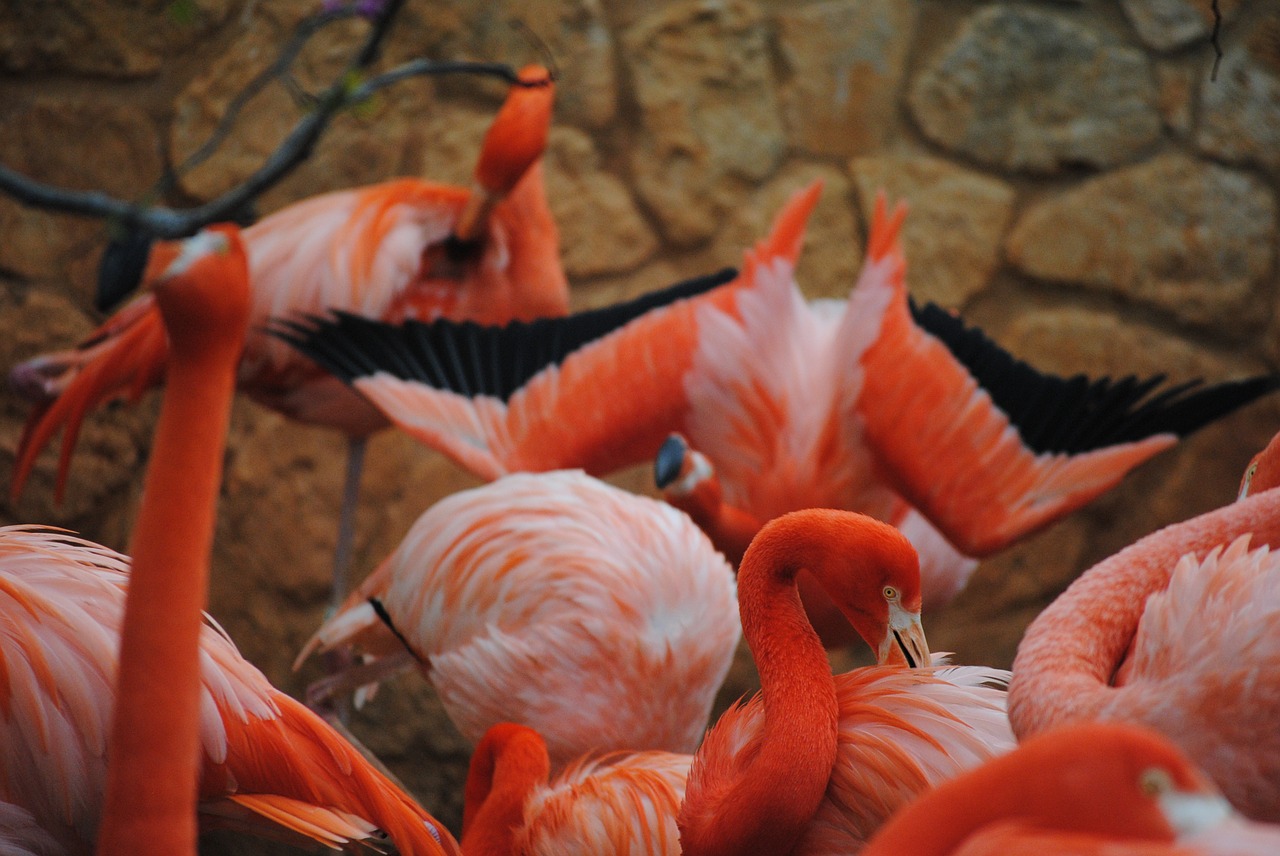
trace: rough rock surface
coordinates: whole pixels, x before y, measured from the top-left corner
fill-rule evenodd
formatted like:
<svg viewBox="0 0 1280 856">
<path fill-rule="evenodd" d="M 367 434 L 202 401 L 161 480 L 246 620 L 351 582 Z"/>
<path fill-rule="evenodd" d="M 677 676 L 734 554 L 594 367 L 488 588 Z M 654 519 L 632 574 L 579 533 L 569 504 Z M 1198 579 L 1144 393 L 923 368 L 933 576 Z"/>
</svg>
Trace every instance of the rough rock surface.
<svg viewBox="0 0 1280 856">
<path fill-rule="evenodd" d="M 592 140 L 586 134 L 571 128 L 553 130 L 549 144 L 547 179 L 548 200 L 560 232 L 563 264 L 567 275 L 572 279 L 619 273 L 636 267 L 657 250 L 658 239 L 637 208 L 626 185 L 613 175 L 603 170 Z"/>
<path fill-rule="evenodd" d="M 786 145 L 768 56 L 764 20 L 757 8 L 740 0 L 678 2 L 635 23 L 624 34 L 625 53 L 639 108 L 639 132 L 631 150 L 630 164 L 638 192 L 657 217 L 666 239 L 682 247 L 711 237 L 736 193 L 749 182 L 761 182 L 774 172 Z"/>
<path fill-rule="evenodd" d="M 3 0 L 0 4 L 0 67 L 12 72 L 28 73 L 38 71 L 68 72 L 126 79 L 158 74 L 166 57 L 175 55 L 209 33 L 211 29 L 224 22 L 233 5 L 229 0 L 158 0 L 85 3 L 78 0 L 43 0 L 37 3 Z"/>
<path fill-rule="evenodd" d="M 1008 259 L 1023 272 L 1039 278 L 1084 285 L 1147 303 L 1186 321 L 1229 328 L 1237 324 L 1261 278 L 1272 270 L 1277 211 L 1273 194 L 1250 174 L 1177 155 L 1164 155 L 1144 164 L 1099 177 L 1029 207 L 1015 227 L 1007 243 Z"/>
<path fill-rule="evenodd" d="M 780 88 L 782 109 L 792 146 L 815 154 L 849 156 L 867 152 L 884 143 L 894 128 L 898 95 L 913 34 L 917 5 L 889 0 L 858 1 L 831 0 L 778 11 L 776 20 L 778 47 L 788 74 Z"/>
<path fill-rule="evenodd" d="M 981 8 L 938 56 L 931 57 L 923 71 L 917 75 L 908 100 L 913 114 L 927 138 L 943 148 L 997 168 L 1051 173 L 1073 165 L 1108 166 L 1132 158 L 1154 142 L 1159 132 L 1154 83 L 1148 62 L 1141 52 L 1120 43 L 1099 28 L 1089 27 L 1071 16 L 1018 5 L 1001 4 Z"/>
<path fill-rule="evenodd" d="M 960 307 L 987 284 L 999 262 L 1001 240 L 1011 216 L 1014 191 L 1008 184 L 935 158 L 884 156 L 855 159 L 850 166 L 858 188 L 864 222 L 870 222 L 878 192 L 884 190 L 891 205 L 903 201 L 910 207 L 903 229 L 903 246 L 908 265 L 908 283 L 913 295 L 950 308 Z"/>
<path fill-rule="evenodd" d="M 1259 163 L 1273 169 L 1280 168 L 1280 11 L 1260 21 L 1248 41 L 1226 50 L 1216 81 L 1206 75 L 1200 86 L 1201 113 L 1195 142 L 1207 154 L 1227 161 Z"/>
</svg>

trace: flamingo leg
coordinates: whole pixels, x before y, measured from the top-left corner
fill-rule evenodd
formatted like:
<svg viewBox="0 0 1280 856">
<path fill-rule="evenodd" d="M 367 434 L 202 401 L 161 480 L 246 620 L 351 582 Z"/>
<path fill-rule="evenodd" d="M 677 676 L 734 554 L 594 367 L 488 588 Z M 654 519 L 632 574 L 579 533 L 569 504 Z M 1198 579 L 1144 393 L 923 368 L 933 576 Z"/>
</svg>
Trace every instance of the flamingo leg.
<svg viewBox="0 0 1280 856">
<path fill-rule="evenodd" d="M 360 483 L 367 444 L 367 436 L 350 436 L 348 440 L 348 452 L 340 511 L 338 532 L 333 563 L 333 575 L 329 611 L 330 615 L 341 606 L 350 588 L 350 569 L 354 543 L 355 515 L 358 504 Z"/>
</svg>

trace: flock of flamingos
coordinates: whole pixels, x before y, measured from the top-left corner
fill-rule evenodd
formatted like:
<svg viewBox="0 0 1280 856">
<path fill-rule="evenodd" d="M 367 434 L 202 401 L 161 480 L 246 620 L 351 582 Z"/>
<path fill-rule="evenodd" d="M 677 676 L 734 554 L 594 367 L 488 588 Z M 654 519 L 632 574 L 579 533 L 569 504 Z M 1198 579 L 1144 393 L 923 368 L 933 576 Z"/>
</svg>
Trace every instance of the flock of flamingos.
<svg viewBox="0 0 1280 856">
<path fill-rule="evenodd" d="M 62 531 L 24 524 L 0 532 L 0 854 L 192 854 L 199 829 L 227 828 L 306 845 L 419 854 L 1280 854 L 1280 755 L 1280 562 L 1267 546 L 1280 524 L 1280 441 L 1257 455 L 1235 503 L 1152 534 L 1084 573 L 1028 630 L 1011 671 L 949 664 L 930 654 L 920 613 L 955 596 L 978 560 L 1085 504 L 1181 436 L 1280 386 L 1277 376 L 1211 384 L 1053 377 L 1015 359 L 950 313 L 909 300 L 899 236 L 904 210 L 877 205 L 864 268 L 847 301 L 805 302 L 792 276 L 818 186 L 799 191 L 738 271 L 692 280 L 624 304 L 572 315 L 540 172 L 554 90 L 546 71 L 530 67 L 495 118 L 469 190 L 408 179 L 306 199 L 242 230 L 225 225 L 153 251 L 144 292 L 80 346 L 15 366 L 11 383 L 35 402 L 14 470 L 16 493 L 50 439 L 62 429 L 61 487 L 82 417 L 102 401 L 165 386 L 130 558 Z M 302 653 L 349 650 L 348 664 L 313 688 L 312 698 L 368 694 L 391 673 L 414 668 L 433 684 L 461 733 L 474 743 L 460 842 L 311 709 L 273 688 L 202 609 L 230 401 L 237 389 L 290 416 L 344 431 L 358 460 L 363 438 L 394 423 L 491 483 L 441 500 L 322 626 Z M 755 657 L 762 689 L 707 727 L 711 704 L 741 635 Z M 666 502 L 626 493 L 593 477 L 650 459 Z M 878 664 L 833 676 L 825 648 L 861 638 Z"/>
</svg>

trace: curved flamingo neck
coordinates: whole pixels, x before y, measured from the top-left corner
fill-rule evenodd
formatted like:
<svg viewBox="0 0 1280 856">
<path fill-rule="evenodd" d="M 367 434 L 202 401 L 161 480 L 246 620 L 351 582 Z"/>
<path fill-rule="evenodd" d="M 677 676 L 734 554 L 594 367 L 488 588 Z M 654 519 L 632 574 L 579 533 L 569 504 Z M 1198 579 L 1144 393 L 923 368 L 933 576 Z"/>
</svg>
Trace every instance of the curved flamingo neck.
<svg viewBox="0 0 1280 856">
<path fill-rule="evenodd" d="M 686 513 L 712 541 L 731 563 L 738 565 L 755 535 L 763 525 L 757 517 L 742 509 L 725 502 L 718 476 L 713 474 L 701 480 L 688 492 L 666 491 L 665 498 L 670 504 Z"/>
<path fill-rule="evenodd" d="M 524 825 L 524 805 L 529 794 L 537 787 L 547 782 L 550 766 L 548 753 L 542 737 L 531 729 L 508 723 L 493 726 L 477 746 L 472 759 L 465 788 L 462 847 L 466 856 L 503 856 L 516 852 L 516 833 Z"/>
<path fill-rule="evenodd" d="M 755 756 L 735 780 L 706 790 L 719 794 L 717 806 L 686 805 L 681 812 L 681 842 L 686 856 L 789 852 L 807 827 L 821 803 L 836 757 L 839 712 L 835 684 L 825 652 L 801 605 L 796 586 L 796 574 L 802 567 L 818 573 L 825 564 L 822 529 L 788 515 L 767 525 L 745 554 L 739 569 L 738 592 L 743 631 L 756 663 L 760 677 L 764 722 Z"/>
<path fill-rule="evenodd" d="M 199 642 L 222 461 L 237 366 L 249 316 L 247 268 L 239 238 L 229 233 L 229 249 L 197 261 L 193 269 L 157 286 L 158 303 L 172 344 L 165 393 L 130 549 L 133 559 L 121 637 L 117 698 L 109 747 L 110 760 L 102 826 L 98 838 L 98 853 L 176 856 L 195 853 L 199 738 Z"/>
<path fill-rule="evenodd" d="M 1253 533 L 1252 546 L 1280 544 L 1280 490 L 1269 490 L 1184 522 L 1173 524 L 1145 537 L 1085 572 L 1034 621 L 1018 647 L 1009 694 L 1009 717 L 1015 733 L 1020 739 L 1061 723 L 1094 716 L 1111 699 L 1113 679 L 1132 643 L 1148 597 L 1166 587 L 1179 558 L 1190 552 L 1202 558 L 1208 551 L 1245 533 Z"/>
</svg>

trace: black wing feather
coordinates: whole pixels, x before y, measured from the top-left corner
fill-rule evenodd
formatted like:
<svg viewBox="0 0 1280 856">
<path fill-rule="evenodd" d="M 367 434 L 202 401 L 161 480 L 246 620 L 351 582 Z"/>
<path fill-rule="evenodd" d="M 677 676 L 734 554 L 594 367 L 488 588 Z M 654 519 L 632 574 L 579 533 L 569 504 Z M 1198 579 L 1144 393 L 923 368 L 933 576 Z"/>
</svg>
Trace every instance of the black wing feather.
<svg viewBox="0 0 1280 856">
<path fill-rule="evenodd" d="M 483 326 L 470 322 L 439 320 L 427 323 L 409 321 L 396 325 L 341 311 L 295 319 L 274 318 L 265 326 L 268 333 L 286 342 L 347 383 L 380 371 L 467 396 L 488 395 L 505 401 L 539 371 L 562 360 L 573 351 L 617 329 L 653 309 L 708 292 L 737 278 L 736 270 L 728 268 L 713 274 L 688 280 L 626 302 L 558 318 L 546 318 L 497 326 Z"/>
<path fill-rule="evenodd" d="M 1081 374 L 1066 378 L 1040 371 L 1007 353 L 977 327 L 967 327 L 960 318 L 930 302 L 919 305 L 913 299 L 909 305 L 915 324 L 942 342 L 1005 414 L 1032 452 L 1075 454 L 1167 433 L 1184 436 L 1269 392 L 1280 388 L 1280 375 L 1262 375 L 1208 386 L 1196 379 L 1157 390 L 1165 381 L 1163 374 L 1143 379 L 1131 375 L 1115 380 L 1107 376 L 1092 380 Z"/>
</svg>

